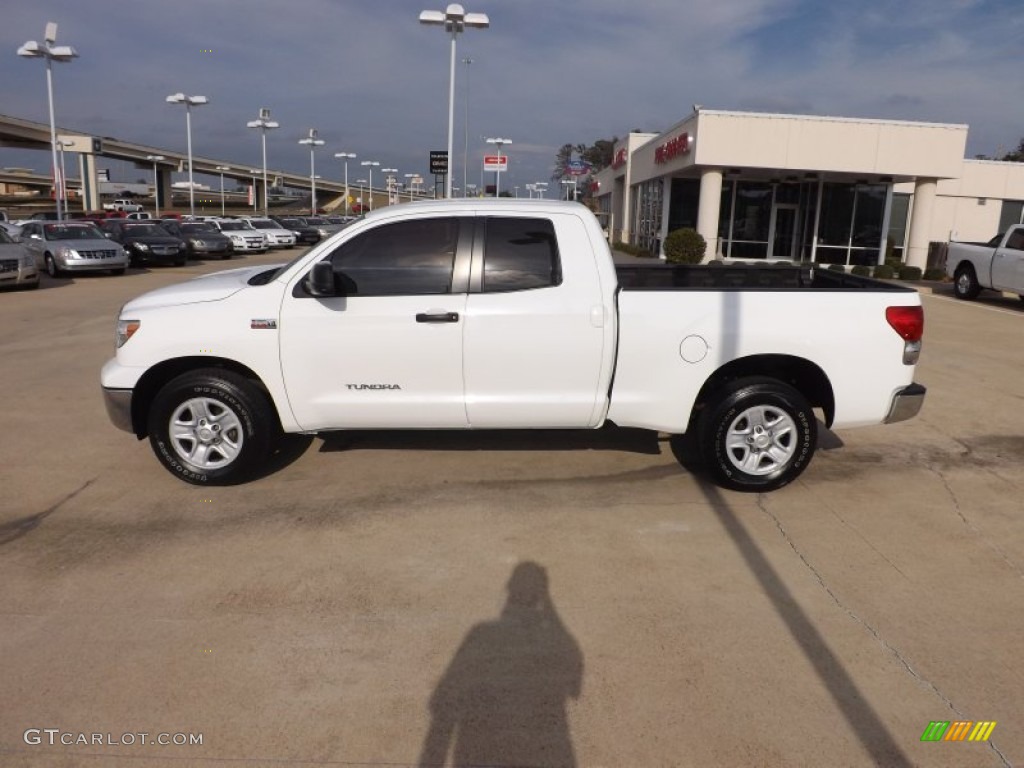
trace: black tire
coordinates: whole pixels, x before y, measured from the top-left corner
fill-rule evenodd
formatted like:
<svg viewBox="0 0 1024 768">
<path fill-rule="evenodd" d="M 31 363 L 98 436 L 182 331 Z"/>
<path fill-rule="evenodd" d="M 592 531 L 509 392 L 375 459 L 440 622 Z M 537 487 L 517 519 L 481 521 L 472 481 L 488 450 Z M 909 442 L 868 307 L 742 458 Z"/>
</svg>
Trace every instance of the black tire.
<svg viewBox="0 0 1024 768">
<path fill-rule="evenodd" d="M 751 377 L 732 381 L 719 398 L 706 407 L 700 420 L 698 437 L 702 459 L 706 469 L 716 483 L 728 489 L 749 492 L 771 491 L 790 483 L 802 473 L 810 463 L 817 445 L 817 420 L 809 403 L 797 390 L 778 380 L 765 377 Z"/>
<path fill-rule="evenodd" d="M 159 391 L 150 408 L 148 423 L 150 443 L 158 459 L 168 471 L 186 482 L 198 485 L 226 485 L 245 481 L 264 464 L 271 452 L 279 427 L 268 396 L 251 381 L 233 372 L 216 369 L 201 369 L 177 376 Z M 183 427 L 176 438 L 169 433 L 172 418 Z"/>
<path fill-rule="evenodd" d="M 973 300 L 979 295 L 981 288 L 973 267 L 969 264 L 959 265 L 954 274 L 954 292 L 957 298 L 965 300 Z"/>
<path fill-rule="evenodd" d="M 221 260 L 228 260 L 232 258 L 232 252 L 228 251 L 230 252 L 226 252 L 221 256 Z"/>
<path fill-rule="evenodd" d="M 186 265 L 186 260 L 184 259 L 181 259 L 174 261 L 174 266 L 177 267 L 182 267 Z"/>
<path fill-rule="evenodd" d="M 126 270 L 123 266 L 122 268 L 116 268 L 111 270 L 111 274 L 115 276 L 120 276 L 125 274 Z"/>
<path fill-rule="evenodd" d="M 62 276 L 62 272 L 55 259 L 50 253 L 46 253 L 44 257 L 44 263 L 48 275 L 53 278 L 58 278 Z"/>
</svg>

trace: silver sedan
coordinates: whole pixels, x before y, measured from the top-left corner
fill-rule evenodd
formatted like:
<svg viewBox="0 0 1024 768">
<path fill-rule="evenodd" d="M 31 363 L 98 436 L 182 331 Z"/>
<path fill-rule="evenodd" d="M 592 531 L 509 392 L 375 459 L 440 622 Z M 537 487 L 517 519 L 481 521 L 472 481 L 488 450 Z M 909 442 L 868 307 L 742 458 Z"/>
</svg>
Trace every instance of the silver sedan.
<svg viewBox="0 0 1024 768">
<path fill-rule="evenodd" d="M 40 279 L 34 255 L 25 247 L 16 241 L 8 232 L 6 228 L 0 228 L 0 287 L 13 286 L 31 288 L 38 288 Z"/>
<path fill-rule="evenodd" d="M 21 241 L 40 260 L 50 277 L 57 277 L 65 273 L 106 270 L 118 275 L 124 273 L 130 261 L 121 245 L 109 239 L 93 224 L 86 222 L 36 222 L 26 223 L 22 228 Z"/>
</svg>

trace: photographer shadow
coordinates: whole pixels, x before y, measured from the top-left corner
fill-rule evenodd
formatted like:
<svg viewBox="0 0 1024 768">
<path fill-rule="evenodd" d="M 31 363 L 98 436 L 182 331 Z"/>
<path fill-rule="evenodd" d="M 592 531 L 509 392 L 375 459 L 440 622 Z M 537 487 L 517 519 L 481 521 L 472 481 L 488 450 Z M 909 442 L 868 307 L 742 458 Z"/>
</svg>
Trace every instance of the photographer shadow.
<svg viewBox="0 0 1024 768">
<path fill-rule="evenodd" d="M 519 562 L 508 581 L 506 603 L 499 618 L 477 624 L 467 634 L 430 698 L 431 726 L 424 740 L 418 766 L 445 766 L 450 756 L 452 766 L 506 765 L 527 766 L 576 766 L 576 760 L 570 735 L 566 707 L 568 699 L 580 696 L 583 673 L 583 657 L 577 642 L 562 623 L 550 597 L 546 570 L 535 562 Z"/>
</svg>

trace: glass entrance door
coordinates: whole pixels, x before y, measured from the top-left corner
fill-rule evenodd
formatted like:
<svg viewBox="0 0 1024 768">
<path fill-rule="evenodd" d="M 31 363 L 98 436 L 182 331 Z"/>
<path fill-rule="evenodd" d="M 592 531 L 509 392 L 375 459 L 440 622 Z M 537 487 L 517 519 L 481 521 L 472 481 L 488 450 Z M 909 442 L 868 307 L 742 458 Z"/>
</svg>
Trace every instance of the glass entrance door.
<svg viewBox="0 0 1024 768">
<path fill-rule="evenodd" d="M 776 203 L 773 207 L 771 216 L 769 240 L 771 244 L 770 258 L 793 260 L 796 254 L 798 205 Z"/>
</svg>

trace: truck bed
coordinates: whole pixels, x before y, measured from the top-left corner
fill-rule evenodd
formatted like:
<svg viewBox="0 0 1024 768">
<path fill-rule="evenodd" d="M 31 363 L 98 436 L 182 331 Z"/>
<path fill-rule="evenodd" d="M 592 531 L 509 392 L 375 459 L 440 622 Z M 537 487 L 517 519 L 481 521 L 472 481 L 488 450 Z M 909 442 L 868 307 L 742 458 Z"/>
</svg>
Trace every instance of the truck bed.
<svg viewBox="0 0 1024 768">
<path fill-rule="evenodd" d="M 615 265 L 620 287 L 628 291 L 697 290 L 752 291 L 792 290 L 825 291 L 914 291 L 910 287 L 856 275 L 807 266 L 776 266 L 767 263 L 755 265 L 688 265 L 666 264 L 636 265 Z"/>
</svg>

